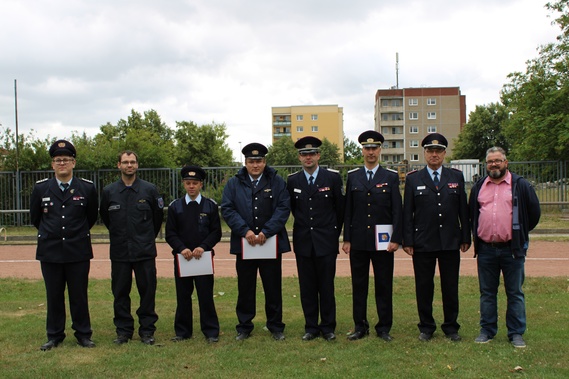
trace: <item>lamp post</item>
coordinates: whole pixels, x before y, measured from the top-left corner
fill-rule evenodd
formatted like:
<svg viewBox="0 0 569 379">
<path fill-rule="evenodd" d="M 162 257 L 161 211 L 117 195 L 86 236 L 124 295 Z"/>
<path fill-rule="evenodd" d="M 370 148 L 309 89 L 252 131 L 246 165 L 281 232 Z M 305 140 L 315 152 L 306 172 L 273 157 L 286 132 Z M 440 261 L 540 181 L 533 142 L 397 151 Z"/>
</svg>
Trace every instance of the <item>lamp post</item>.
<svg viewBox="0 0 569 379">
<path fill-rule="evenodd" d="M 241 149 L 242 151 L 241 142 L 242 141 L 237 142 L 239 143 L 239 149 L 238 153 L 239 161 L 241 165 L 243 164 L 242 159 Z"/>
</svg>

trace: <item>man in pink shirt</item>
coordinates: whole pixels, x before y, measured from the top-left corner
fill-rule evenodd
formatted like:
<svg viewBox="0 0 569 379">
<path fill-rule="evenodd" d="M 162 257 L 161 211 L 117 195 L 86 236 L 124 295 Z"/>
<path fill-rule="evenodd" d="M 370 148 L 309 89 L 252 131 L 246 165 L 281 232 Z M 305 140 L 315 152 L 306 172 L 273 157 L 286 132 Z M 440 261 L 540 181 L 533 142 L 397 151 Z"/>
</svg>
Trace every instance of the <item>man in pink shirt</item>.
<svg viewBox="0 0 569 379">
<path fill-rule="evenodd" d="M 500 273 L 503 273 L 507 299 L 506 322 L 510 342 L 518 349 L 526 346 L 523 336 L 526 329 L 525 297 L 522 288 L 524 280 L 524 264 L 529 242 L 529 232 L 536 227 L 540 217 L 540 205 L 536 194 L 529 182 L 522 177 L 509 172 L 505 150 L 499 147 L 492 147 L 486 152 L 487 176 L 481 179 L 473 186 L 470 196 L 470 210 L 475 254 L 477 258 L 480 294 L 480 335 L 475 339 L 475 343 L 488 343 L 497 334 L 498 326 L 497 294 L 500 281 Z"/>
</svg>

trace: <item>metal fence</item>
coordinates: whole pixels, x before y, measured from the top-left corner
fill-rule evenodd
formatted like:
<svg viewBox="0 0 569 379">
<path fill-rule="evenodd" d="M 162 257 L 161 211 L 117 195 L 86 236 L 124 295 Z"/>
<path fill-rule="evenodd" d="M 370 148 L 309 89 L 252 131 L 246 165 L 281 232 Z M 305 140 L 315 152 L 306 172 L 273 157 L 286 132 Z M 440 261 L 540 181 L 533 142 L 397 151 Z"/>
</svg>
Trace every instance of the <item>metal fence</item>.
<svg viewBox="0 0 569 379">
<path fill-rule="evenodd" d="M 543 162 L 510 162 L 509 167 L 512 172 L 523 176 L 533 184 L 544 210 L 556 210 L 569 208 L 569 193 L 567 173 L 569 169 L 569 161 L 545 161 Z M 0 226 L 21 226 L 30 224 L 28 209 L 31 192 L 36 181 L 53 176 L 53 171 L 23 171 L 19 172 L 0 172 Z M 164 198 L 166 204 L 183 195 L 184 191 L 181 182 L 180 169 L 161 168 L 157 169 L 148 169 L 140 168 L 138 172 L 138 177 L 156 184 Z M 235 175 L 240 167 L 214 167 L 205 169 L 208 174 L 204 184 L 204 195 L 212 198 L 219 203 L 221 199 L 223 189 L 228 179 Z M 94 182 L 100 198 L 103 187 L 119 179 L 119 172 L 115 169 L 106 169 L 97 171 L 75 170 L 74 176 L 88 179 Z M 484 175 L 486 171 L 484 163 L 476 164 L 451 164 L 455 168 L 460 169 L 465 177 L 466 185 L 468 192 L 477 178 Z M 401 180 L 401 190 L 403 187 L 406 173 L 412 170 L 423 168 L 423 165 L 403 164 L 392 164 L 384 166 L 398 172 Z M 284 179 L 290 174 L 299 170 L 301 166 L 273 166 Z M 340 165 L 331 167 L 338 170 L 345 181 L 348 171 L 359 166 L 347 165 Z"/>
</svg>

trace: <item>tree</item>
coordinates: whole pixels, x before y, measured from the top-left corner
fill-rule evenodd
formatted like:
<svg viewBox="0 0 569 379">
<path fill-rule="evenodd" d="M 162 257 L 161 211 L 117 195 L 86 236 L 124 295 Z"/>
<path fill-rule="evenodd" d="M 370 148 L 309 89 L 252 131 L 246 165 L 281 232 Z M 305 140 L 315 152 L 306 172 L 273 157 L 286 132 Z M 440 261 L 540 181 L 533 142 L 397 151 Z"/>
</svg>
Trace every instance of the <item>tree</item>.
<svg viewBox="0 0 569 379">
<path fill-rule="evenodd" d="M 510 82 L 503 86 L 501 100 L 511 114 L 509 122 L 505 125 L 504 133 L 511 142 L 510 158 L 518 160 L 553 160 L 566 159 L 569 153 L 569 88 L 569 0 L 560 0 L 545 4 L 550 11 L 557 12 L 559 16 L 552 22 L 561 28 L 561 33 L 557 38 L 557 42 L 541 46 L 538 50 L 538 57 L 526 62 L 526 73 L 518 72 L 511 73 L 508 77 Z"/>
<path fill-rule="evenodd" d="M 298 153 L 291 138 L 287 137 L 277 139 L 274 144 L 269 146 L 267 155 L 266 160 L 268 165 L 272 166 L 283 165 L 299 165 Z"/>
<path fill-rule="evenodd" d="M 191 121 L 176 122 L 176 130 L 174 135 L 176 140 L 175 153 L 175 160 L 179 167 L 186 164 L 198 165 L 204 167 L 209 167 L 230 166 L 233 162 L 233 154 L 226 142 L 227 137 L 225 124 L 216 124 L 215 122 L 200 126 Z"/>
<path fill-rule="evenodd" d="M 348 165 L 363 164 L 363 157 L 362 153 L 361 146 L 355 142 L 349 139 L 344 135 L 344 163 Z"/>
<path fill-rule="evenodd" d="M 339 147 L 335 144 L 331 142 L 326 138 L 324 138 L 321 145 L 320 150 L 321 157 L 319 161 L 319 165 L 335 166 L 340 163 L 340 158 Z"/>
<path fill-rule="evenodd" d="M 487 149 L 493 146 L 499 146 L 508 151 L 509 146 L 505 137 L 502 132 L 503 125 L 508 121 L 508 115 L 506 107 L 499 103 L 492 103 L 488 105 L 476 106 L 475 111 L 471 112 L 469 116 L 469 121 L 464 127 L 454 144 L 452 159 L 475 159 L 484 160 Z"/>
<path fill-rule="evenodd" d="M 26 135 L 22 134 L 18 136 L 18 169 L 22 171 L 41 170 L 49 170 L 51 167 L 51 159 L 49 155 L 49 148 L 55 140 L 48 136 L 43 140 L 38 139 L 33 130 Z M 0 146 L 2 150 L 2 160 L 0 166 L 1 170 L 16 171 L 16 137 L 14 132 L 8 128 L 3 128 L 0 137 Z"/>
</svg>

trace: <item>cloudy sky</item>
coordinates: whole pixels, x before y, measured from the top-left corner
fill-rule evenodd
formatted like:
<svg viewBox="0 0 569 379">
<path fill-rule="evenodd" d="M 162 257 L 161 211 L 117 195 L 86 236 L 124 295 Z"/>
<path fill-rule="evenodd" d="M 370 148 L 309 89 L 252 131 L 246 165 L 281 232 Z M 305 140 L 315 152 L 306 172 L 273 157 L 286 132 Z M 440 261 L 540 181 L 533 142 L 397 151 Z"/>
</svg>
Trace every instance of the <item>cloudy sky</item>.
<svg viewBox="0 0 569 379">
<path fill-rule="evenodd" d="M 0 29 L 0 124 L 15 130 L 14 83 L 17 79 L 19 132 L 26 134 L 33 129 L 39 137 L 69 137 L 73 131 L 95 135 L 103 124 L 128 117 L 131 109 L 141 112 L 154 108 L 170 128 L 182 120 L 204 124 L 212 122 L 225 123 L 230 137 L 228 141 L 236 156 L 239 146 L 251 142 L 271 143 L 271 106 L 336 104 L 344 108 L 344 133 L 355 141 L 360 132 L 373 127 L 374 96 L 377 89 L 396 85 L 395 55 L 399 52 L 399 87 L 459 86 L 466 97 L 468 114 L 480 105 L 498 101 L 500 90 L 511 72 L 524 70 L 526 61 L 537 56 L 536 47 L 554 41 L 559 29 L 553 26 L 544 5 L 546 0 L 489 0 L 467 1 L 445 0 L 343 0 L 96 0 L 2 0 Z"/>
</svg>

